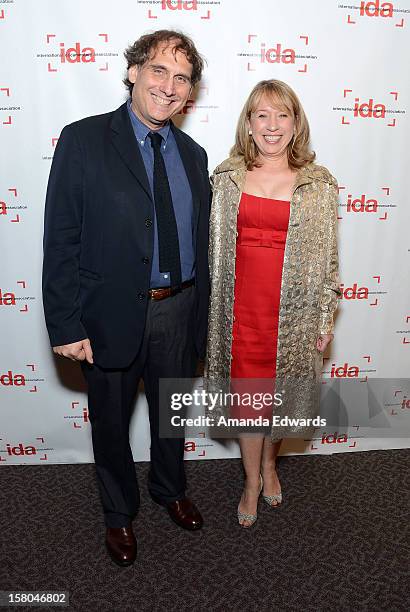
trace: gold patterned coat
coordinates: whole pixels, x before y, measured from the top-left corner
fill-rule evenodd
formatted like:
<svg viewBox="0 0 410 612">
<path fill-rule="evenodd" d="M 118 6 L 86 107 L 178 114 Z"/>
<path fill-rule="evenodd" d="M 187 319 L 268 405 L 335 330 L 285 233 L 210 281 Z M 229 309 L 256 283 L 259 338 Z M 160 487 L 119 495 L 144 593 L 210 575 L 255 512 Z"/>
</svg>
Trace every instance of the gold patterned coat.
<svg viewBox="0 0 410 612">
<path fill-rule="evenodd" d="M 276 374 L 276 389 L 283 393 L 283 404 L 279 413 L 295 418 L 312 418 L 318 414 L 319 396 L 319 381 L 324 359 L 315 346 L 319 334 L 330 334 L 333 330 L 333 317 L 340 295 L 338 273 L 337 230 L 337 182 L 327 169 L 312 163 L 298 171 L 290 204 L 290 213 L 283 265 L 278 330 Z M 209 390 L 224 381 L 223 387 L 229 390 L 230 378 L 234 296 L 237 216 L 247 170 L 241 157 L 227 159 L 215 169 L 213 176 L 213 202 L 211 207 L 209 256 L 211 280 L 211 290 L 205 384 Z M 290 436 L 307 436 L 313 428 L 295 426 L 276 427 L 272 428 L 272 439 Z M 227 417 L 226 410 L 220 407 L 219 412 Z M 267 270 L 266 281 L 270 278 Z"/>
</svg>

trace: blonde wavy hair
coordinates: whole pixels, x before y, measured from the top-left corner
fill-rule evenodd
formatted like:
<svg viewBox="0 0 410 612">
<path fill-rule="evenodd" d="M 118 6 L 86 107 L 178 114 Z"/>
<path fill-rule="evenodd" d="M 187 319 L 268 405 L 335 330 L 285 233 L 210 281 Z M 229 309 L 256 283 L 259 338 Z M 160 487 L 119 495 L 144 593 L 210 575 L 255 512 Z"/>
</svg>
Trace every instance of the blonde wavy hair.
<svg viewBox="0 0 410 612">
<path fill-rule="evenodd" d="M 252 90 L 241 112 L 238 122 L 235 139 L 235 143 L 231 150 L 229 155 L 243 157 L 248 170 L 262 165 L 257 160 L 259 153 L 258 149 L 249 131 L 249 122 L 251 114 L 255 111 L 262 96 L 266 96 L 271 101 L 273 106 L 286 110 L 293 118 L 295 122 L 295 135 L 289 143 L 287 149 L 288 162 L 290 167 L 294 169 L 299 169 L 311 162 L 315 159 L 315 153 L 310 150 L 310 131 L 308 121 L 301 104 L 294 91 L 284 82 L 272 79 L 260 81 Z"/>
</svg>

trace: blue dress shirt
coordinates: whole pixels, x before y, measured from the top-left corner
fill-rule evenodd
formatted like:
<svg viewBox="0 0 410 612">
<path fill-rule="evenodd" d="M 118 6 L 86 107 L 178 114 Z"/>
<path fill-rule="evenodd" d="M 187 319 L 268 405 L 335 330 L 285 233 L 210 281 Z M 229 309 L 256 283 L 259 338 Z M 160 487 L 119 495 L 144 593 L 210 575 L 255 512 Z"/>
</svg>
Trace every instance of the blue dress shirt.
<svg viewBox="0 0 410 612">
<path fill-rule="evenodd" d="M 191 190 L 175 139 L 169 123 L 157 131 L 163 138 L 161 149 L 168 177 L 177 226 L 179 242 L 182 282 L 194 278 L 195 270 L 195 253 L 193 241 L 193 203 Z M 148 134 L 151 130 L 135 115 L 131 108 L 131 100 L 128 100 L 128 110 L 134 132 L 145 166 L 153 200 L 153 174 L 154 154 Z M 154 213 L 154 243 L 150 287 L 163 287 L 170 286 L 170 272 L 159 272 L 159 247 L 156 217 Z"/>
</svg>

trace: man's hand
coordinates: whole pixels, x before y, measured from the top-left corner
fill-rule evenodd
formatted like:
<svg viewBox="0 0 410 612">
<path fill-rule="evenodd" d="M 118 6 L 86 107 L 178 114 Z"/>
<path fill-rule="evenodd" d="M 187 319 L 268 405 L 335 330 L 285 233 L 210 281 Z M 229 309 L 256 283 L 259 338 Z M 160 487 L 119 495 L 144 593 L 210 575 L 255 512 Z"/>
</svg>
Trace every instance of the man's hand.
<svg viewBox="0 0 410 612">
<path fill-rule="evenodd" d="M 88 363 L 93 364 L 93 355 L 89 339 L 86 339 L 76 342 L 60 346 L 53 347 L 53 352 L 59 356 L 68 358 L 74 361 L 82 361 L 86 360 Z"/>
<path fill-rule="evenodd" d="M 326 349 L 329 343 L 333 340 L 334 336 L 333 334 L 322 334 L 318 337 L 316 346 L 319 351 L 319 352 L 323 353 Z"/>
</svg>

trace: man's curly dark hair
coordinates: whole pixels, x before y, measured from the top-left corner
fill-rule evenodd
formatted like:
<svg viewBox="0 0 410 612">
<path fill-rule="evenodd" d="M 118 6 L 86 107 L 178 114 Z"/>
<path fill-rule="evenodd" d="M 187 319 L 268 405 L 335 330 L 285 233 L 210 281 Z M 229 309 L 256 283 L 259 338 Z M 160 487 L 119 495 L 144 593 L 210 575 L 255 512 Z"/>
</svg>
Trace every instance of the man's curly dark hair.
<svg viewBox="0 0 410 612">
<path fill-rule="evenodd" d="M 178 51 L 184 53 L 187 59 L 192 66 L 191 84 L 193 86 L 200 81 L 204 64 L 204 60 L 198 52 L 192 40 L 187 36 L 181 32 L 169 30 L 159 30 L 149 34 L 143 35 L 125 50 L 124 55 L 127 61 L 127 69 L 135 65 L 139 67 L 143 66 L 152 56 L 155 52 L 158 46 L 162 43 L 172 43 L 174 55 Z M 123 81 L 131 94 L 134 84 L 126 77 Z"/>
</svg>

